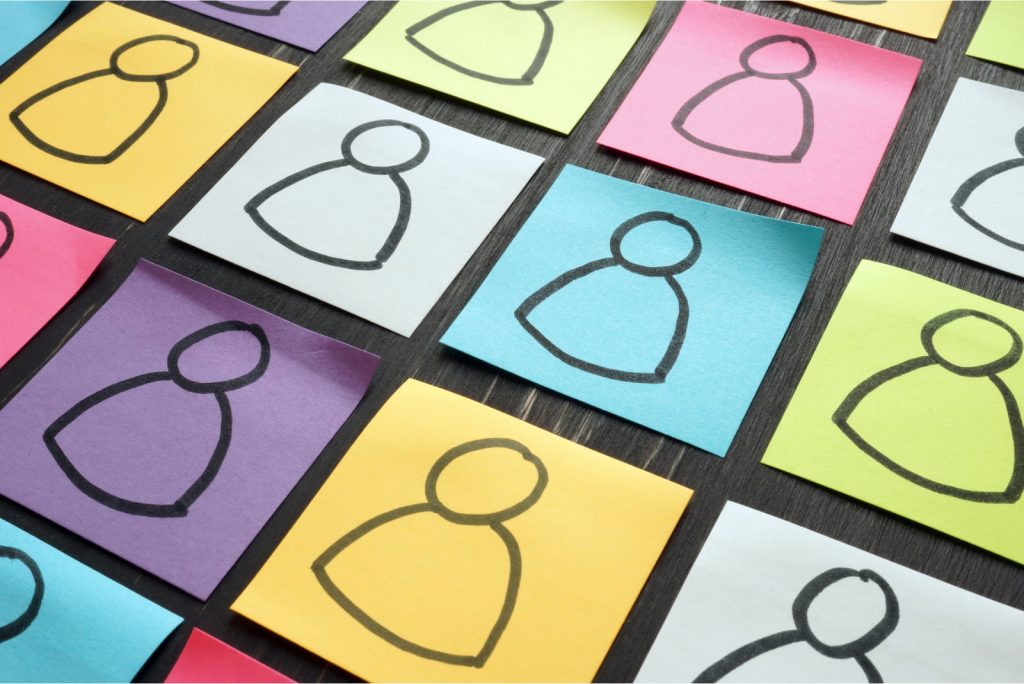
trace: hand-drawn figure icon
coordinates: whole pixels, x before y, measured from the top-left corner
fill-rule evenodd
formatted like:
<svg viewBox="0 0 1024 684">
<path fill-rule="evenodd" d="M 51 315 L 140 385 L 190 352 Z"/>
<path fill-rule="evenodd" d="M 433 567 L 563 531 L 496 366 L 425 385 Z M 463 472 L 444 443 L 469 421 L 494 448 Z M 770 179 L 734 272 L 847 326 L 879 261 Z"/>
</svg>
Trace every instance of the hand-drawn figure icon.
<svg viewBox="0 0 1024 684">
<path fill-rule="evenodd" d="M 504 85 L 531 85 L 543 67 L 550 50 L 554 34 L 554 26 L 547 12 L 550 7 L 560 4 L 562 0 L 545 0 L 529 2 L 506 0 L 472 0 L 439 11 L 407 28 L 406 40 L 429 57 L 449 68 L 468 76 L 493 83 Z M 522 35 L 508 30 L 511 22 L 529 23 L 531 31 L 540 31 L 536 40 L 515 47 L 515 51 L 524 58 L 514 73 L 498 74 L 485 72 L 484 67 L 475 68 L 463 62 L 463 57 L 452 58 L 444 56 L 453 47 L 448 32 L 454 22 L 459 22 L 457 28 L 471 36 L 481 31 L 482 12 L 494 13 L 497 9 L 504 11 L 505 16 L 501 22 L 493 21 L 491 25 L 500 26 L 503 35 L 495 34 L 492 38 L 501 45 L 504 35 Z M 436 25 L 442 29 L 433 41 L 430 29 Z"/>
<path fill-rule="evenodd" d="M 666 212 L 647 212 L 622 223 L 612 234 L 610 242 L 611 257 L 596 260 L 573 269 L 554 279 L 529 296 L 513 313 L 525 330 L 550 353 L 563 362 L 586 372 L 612 379 L 640 383 L 662 383 L 676 362 L 683 343 L 689 318 L 689 305 L 681 286 L 674 277 L 694 265 L 701 253 L 701 242 L 698 234 L 689 222 Z M 605 318 L 618 315 L 603 304 L 605 296 L 596 291 L 605 280 L 605 288 L 628 287 L 646 316 L 666 316 L 675 320 L 666 339 L 652 338 L 648 330 L 636 330 L 641 339 L 628 335 L 627 325 L 620 326 L 622 334 L 601 341 L 603 349 L 593 350 L 591 340 L 581 340 L 579 335 L 546 328 L 544 322 L 531 320 L 545 311 L 579 312 L 587 310 L 590 316 Z M 682 229 L 690 237 L 689 251 L 676 262 L 665 265 L 646 265 L 627 258 L 622 251 L 623 240 L 636 228 L 664 221 Z M 657 357 L 652 368 L 628 370 L 620 366 L 628 364 L 624 359 L 617 368 L 608 361 L 594 361 L 597 356 L 607 360 L 612 349 L 620 359 L 635 358 L 638 345 L 658 353 L 641 355 L 646 359 Z M 580 321 L 578 313 L 573 315 L 576 329 L 594 330 L 592 326 Z M 588 309 L 582 308 L 584 298 L 601 300 Z"/>
<path fill-rule="evenodd" d="M 108 68 L 86 73 L 51 86 L 28 98 L 12 110 L 9 117 L 13 125 L 29 143 L 49 154 L 68 161 L 90 164 L 107 164 L 116 160 L 146 133 L 159 117 L 168 102 L 168 81 L 184 74 L 199 61 L 199 47 L 191 41 L 172 35 L 148 35 L 129 41 L 112 52 Z M 109 131 L 96 128 L 87 131 L 75 123 L 82 108 L 91 102 L 97 107 L 110 108 L 112 102 L 128 115 L 118 114 L 118 121 L 127 121 L 130 128 Z M 183 48 L 184 61 L 178 60 L 173 67 L 150 73 L 142 69 L 134 70 L 131 61 L 149 50 L 167 50 L 171 45 Z M 105 116 L 93 115 L 81 120 L 109 127 L 111 121 Z"/>
<path fill-rule="evenodd" d="M 752 659 L 779 648 L 793 644 L 804 642 L 824 656 L 835 659 L 852 659 L 861 667 L 869 682 L 884 682 L 881 675 L 867 654 L 884 641 L 898 626 L 900 612 L 898 600 L 891 586 L 877 573 L 868 569 L 833 568 L 820 574 L 809 582 L 798 594 L 792 605 L 792 616 L 795 629 L 782 631 L 754 641 L 728 654 L 696 676 L 695 682 L 716 682 Z M 860 637 L 845 644 L 831 645 L 819 638 L 811 627 L 808 614 L 813 601 L 828 588 L 838 582 L 850 578 L 858 578 L 864 582 L 874 583 L 883 594 L 885 606 L 884 614 L 880 621 Z"/>
<path fill-rule="evenodd" d="M 429 139 L 422 129 L 412 124 L 395 120 L 377 120 L 362 124 L 350 130 L 344 137 L 341 144 L 341 159 L 320 163 L 292 174 L 262 190 L 244 205 L 244 209 L 259 228 L 278 243 L 304 257 L 328 265 L 355 270 L 379 270 L 396 250 L 408 226 L 412 208 L 412 196 L 408 185 L 401 174 L 415 168 L 427 157 L 430 147 Z M 337 185 L 342 187 L 356 175 L 363 174 L 388 178 L 398 192 L 397 214 L 388 226 L 357 226 L 356 230 L 362 233 L 384 233 L 385 237 L 372 258 L 353 258 L 330 255 L 290 237 L 286 233 L 295 235 L 338 222 L 339 217 L 331 216 L 318 217 L 316 226 L 310 227 L 302 212 L 287 212 L 287 220 L 291 219 L 296 225 L 290 230 L 277 221 L 274 225 L 263 210 L 264 204 L 272 198 L 290 190 L 302 188 L 301 182 L 325 173 L 333 173 Z M 373 130 L 394 127 L 411 131 L 419 138 L 419 146 L 413 156 L 400 163 L 379 165 L 360 160 L 353 152 L 353 146 L 361 135 Z M 295 201 L 297 207 L 308 207 L 311 203 L 300 194 Z"/>
<path fill-rule="evenodd" d="M 21 563 L 31 574 L 33 585 L 33 592 L 28 604 L 22 612 L 12 620 L 0 626 L 0 643 L 4 642 L 13 638 L 24 632 L 35 620 L 40 610 L 45 590 L 43 577 L 40 569 L 35 560 L 22 550 L 12 547 L 0 545 L 0 558 Z"/>
<path fill-rule="evenodd" d="M 998 374 L 1011 368 L 1020 360 L 1024 344 L 1019 334 L 1003 321 L 989 314 L 969 309 L 955 309 L 935 317 L 925 324 L 921 333 L 921 342 L 926 354 L 901 363 L 876 373 L 855 387 L 836 410 L 831 420 L 862 451 L 896 474 L 926 489 L 965 500 L 986 503 L 1013 503 L 1019 500 L 1024 490 L 1024 428 L 1018 403 L 1012 392 Z M 970 489 L 951 485 L 923 475 L 901 464 L 899 453 L 886 453 L 873 442 L 867 430 L 854 427 L 858 415 L 875 391 L 894 383 L 907 383 L 923 373 L 941 373 L 945 371 L 966 379 L 971 383 L 983 382 L 984 396 L 990 397 L 992 406 L 1006 414 L 1012 447 L 1012 466 L 1006 487 L 998 491 Z M 989 362 L 973 365 L 960 364 L 936 349 L 935 336 L 942 328 L 956 321 L 973 318 L 990 323 L 1008 333 L 1012 346 L 1003 356 Z M 964 459 L 982 459 L 986 454 L 964 454 Z M 973 469 L 969 460 L 964 469 Z"/>
<path fill-rule="evenodd" d="M 0 259 L 4 256 L 10 248 L 13 242 L 14 236 L 14 231 L 13 224 L 8 215 L 4 212 L 0 211 Z"/>
<path fill-rule="evenodd" d="M 96 501 L 115 510 L 134 515 L 154 517 L 183 517 L 214 480 L 226 457 L 232 438 L 233 423 L 231 406 L 227 393 L 254 383 L 266 372 L 270 359 L 270 346 L 265 332 L 259 325 L 230 320 L 199 329 L 175 343 L 168 354 L 167 370 L 142 374 L 110 385 L 81 400 L 53 422 L 43 433 L 44 442 L 57 463 L 74 486 Z M 114 456 L 124 453 L 141 460 L 147 450 L 157 460 L 164 461 L 172 450 L 169 443 L 144 444 L 133 438 L 132 431 L 122 424 L 108 424 L 115 420 L 132 420 L 145 413 L 147 406 L 156 411 L 185 415 L 199 424 L 198 416 L 217 416 L 217 436 L 208 440 L 203 436 L 184 438 L 180 431 L 175 435 L 189 448 L 202 444 L 200 453 L 188 454 L 186 465 L 176 461 L 173 467 L 201 470 L 197 477 L 188 479 L 188 487 L 170 503 L 138 501 L 109 491 L 85 473 L 92 472 L 121 487 L 139 486 L 139 477 L 126 477 L 124 473 L 110 474 L 110 468 L 101 466 L 111 458 L 111 442 L 96 439 L 95 434 L 113 431 L 127 440 Z M 181 368 L 183 356 L 192 351 L 193 358 L 212 346 L 218 352 L 216 370 L 223 372 L 223 366 L 238 358 L 244 358 L 240 345 L 251 345 L 254 341 L 258 348 L 258 359 L 247 371 L 234 377 L 215 379 L 190 377 Z M 174 439 L 175 432 L 158 432 L 164 440 Z M 162 423 L 167 418 L 158 414 L 150 418 Z M 162 491 L 173 485 L 155 483 Z M 196 425 L 191 424 L 181 429 L 196 431 Z M 224 353 L 224 346 L 241 353 Z M 140 431 L 146 428 L 157 429 L 161 426 L 139 426 Z M 178 491 L 160 496 L 171 499 Z M 67 429 L 72 438 L 65 439 Z M 80 442 L 72 441 L 78 435 Z"/>
<path fill-rule="evenodd" d="M 742 70 L 711 83 L 684 103 L 671 122 L 673 129 L 691 143 L 716 152 L 742 158 L 775 163 L 799 163 L 811 147 L 814 131 L 814 110 L 811 95 L 800 80 L 813 72 L 817 62 L 816 54 L 804 38 L 784 35 L 772 35 L 753 42 L 740 53 L 739 60 Z M 758 124 L 757 118 L 764 118 L 761 103 L 770 87 L 781 102 L 798 98 L 798 108 L 789 111 L 798 112 L 787 120 L 785 131 L 774 130 L 771 135 L 750 136 L 748 131 L 722 130 L 719 113 L 736 107 L 742 102 L 743 110 L 750 113 L 751 130 L 760 130 L 765 124 Z M 781 44 L 797 45 L 805 55 L 801 65 L 781 65 L 768 71 L 768 66 L 755 67 L 750 62 L 760 51 Z M 770 145 L 779 140 L 786 141 L 796 139 L 793 149 L 783 152 L 749 148 L 759 144 Z M 797 135 L 786 135 L 790 130 Z"/>
<path fill-rule="evenodd" d="M 284 8 L 289 4 L 291 0 L 282 0 L 268 4 L 264 2 L 257 5 L 219 0 L 203 0 L 204 4 L 212 6 L 222 10 L 242 14 L 256 16 L 279 16 Z"/>
<path fill-rule="evenodd" d="M 1021 157 L 1012 159 L 995 164 L 976 173 L 965 181 L 954 194 L 951 200 L 953 210 L 967 223 L 982 233 L 1014 249 L 1024 250 L 1024 243 L 1006 236 L 1003 232 L 1008 232 L 1013 233 L 1012 227 L 1006 227 L 1002 233 L 997 226 L 987 226 L 973 216 L 965 208 L 972 195 L 982 184 L 996 176 L 1018 169 L 1023 169 L 1017 173 L 1018 180 L 1024 179 L 1024 128 L 1020 128 L 1015 135 L 1015 145 Z M 1015 215 L 1014 224 L 1019 223 L 1019 216 Z"/>
<path fill-rule="evenodd" d="M 539 500 L 548 483 L 548 474 L 543 462 L 524 445 L 512 439 L 489 438 L 471 441 L 450 449 L 430 468 L 425 485 L 426 502 L 400 507 L 377 516 L 357 526 L 326 549 L 312 564 L 311 569 L 322 588 L 336 603 L 368 630 L 398 648 L 423 658 L 456 665 L 482 667 L 495 649 L 514 612 L 522 576 L 523 558 L 518 542 L 504 523 L 524 513 Z M 432 632 L 422 632 L 418 642 L 401 634 L 401 626 L 388 626 L 376 613 L 391 614 L 394 622 L 400 621 L 389 608 L 394 601 L 364 591 L 360 599 L 358 582 L 354 580 L 351 591 L 339 577 L 344 574 L 346 565 L 366 559 L 366 552 L 387 548 L 387 559 L 393 558 L 394 547 L 410 545 L 423 529 L 433 529 L 433 552 L 443 555 L 465 556 L 470 545 L 474 565 L 486 557 L 496 558 L 495 568 L 503 567 L 508 577 L 503 583 L 498 575 L 484 599 L 471 604 L 478 614 L 481 603 L 494 606 L 493 621 L 477 623 L 486 634 L 472 635 L 474 649 L 469 652 L 452 652 L 421 642 L 439 638 Z M 536 480 L 526 496 L 502 509 L 489 512 L 464 512 L 445 504 L 439 491 L 438 481 L 446 469 L 461 458 L 488 449 L 511 450 L 516 461 L 520 458 L 536 470 Z M 468 615 L 454 616 L 460 610 L 457 606 L 451 614 L 438 616 L 441 625 L 450 625 L 453 619 L 466 620 Z M 424 587 L 424 601 L 439 602 L 429 587 Z M 439 541 L 443 536 L 455 541 L 452 546 L 445 546 Z M 375 577 L 374 590 L 379 592 L 379 583 L 388 577 Z M 492 600 L 500 596 L 500 604 Z"/>
</svg>

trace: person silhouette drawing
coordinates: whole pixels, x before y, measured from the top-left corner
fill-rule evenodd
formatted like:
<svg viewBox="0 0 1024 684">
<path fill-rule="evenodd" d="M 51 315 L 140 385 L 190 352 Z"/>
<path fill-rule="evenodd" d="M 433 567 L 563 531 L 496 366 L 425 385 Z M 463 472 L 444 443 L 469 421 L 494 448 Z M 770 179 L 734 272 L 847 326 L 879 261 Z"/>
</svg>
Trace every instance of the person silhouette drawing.
<svg viewBox="0 0 1024 684">
<path fill-rule="evenodd" d="M 60 468 L 76 488 L 104 506 L 131 515 L 155 517 L 183 517 L 214 480 L 227 455 L 232 438 L 233 418 L 228 393 L 248 386 L 264 376 L 270 361 L 270 346 L 265 332 L 259 325 L 230 320 L 201 328 L 174 343 L 167 357 L 167 370 L 141 374 L 110 385 L 79 401 L 44 430 L 43 441 Z M 117 458 L 130 459 L 124 467 L 118 467 Z"/>
<path fill-rule="evenodd" d="M 1015 195 L 1024 184 L 1024 127 L 1016 132 L 1014 142 L 1020 157 L 1001 162 L 977 172 L 960 185 L 951 199 L 951 204 L 954 212 L 975 229 L 987 236 L 1017 250 L 1024 250 L 1024 235 L 1020 227 L 1020 214 L 1005 212 L 1002 226 L 983 218 L 987 207 L 976 207 L 977 217 L 965 208 L 976 190 L 995 177 L 1005 174 L 1013 174 L 1016 182 L 1012 187 Z M 994 203 L 998 209 L 1006 205 L 1003 201 Z"/>
<path fill-rule="evenodd" d="M 809 150 L 814 136 L 814 107 L 810 93 L 801 81 L 816 69 L 816 56 L 810 44 L 799 36 L 773 35 L 758 40 L 745 47 L 739 57 L 741 71 L 715 81 L 694 95 L 681 106 L 671 123 L 672 128 L 688 141 L 703 148 L 730 156 L 775 163 L 800 163 Z M 770 108 L 763 105 L 767 102 L 774 103 Z M 755 59 L 764 63 L 754 66 Z"/>
<path fill-rule="evenodd" d="M 308 259 L 328 265 L 355 270 L 379 270 L 396 250 L 408 226 L 412 209 L 412 193 L 402 174 L 418 166 L 428 155 L 431 143 L 423 130 L 413 124 L 396 120 L 375 120 L 356 126 L 345 135 L 341 144 L 341 158 L 317 164 L 294 173 L 262 190 L 245 204 L 244 210 L 262 231 L 283 246 Z M 367 141 L 371 152 L 388 152 L 387 145 L 400 130 L 410 131 L 417 139 L 417 147 L 411 156 L 397 163 L 372 163 L 364 151 L 357 155 L 353 150 L 354 144 Z M 381 202 L 379 182 L 395 188 L 397 201 L 393 206 Z M 370 133 L 383 131 L 388 137 L 374 147 Z M 367 207 L 366 195 L 373 197 L 379 206 Z M 337 255 L 338 250 L 360 253 Z M 350 230 L 344 230 L 348 222 L 355 223 Z M 348 190 L 348 196 L 340 193 L 341 189 Z M 347 207 L 337 206 L 349 202 Z"/>
<path fill-rule="evenodd" d="M 505 524 L 529 510 L 541 497 L 548 483 L 548 472 L 542 461 L 520 442 L 511 439 L 489 438 L 468 441 L 447 451 L 433 464 L 425 480 L 425 502 L 396 508 L 360 524 L 328 547 L 310 566 L 320 587 L 349 615 L 374 634 L 399 649 L 426 659 L 462 666 L 482 668 L 497 645 L 514 612 L 523 571 L 524 557 L 517 540 Z"/>
<path fill-rule="evenodd" d="M 172 35 L 159 34 L 140 37 L 122 45 L 111 53 L 108 68 L 86 73 L 51 86 L 30 97 L 13 109 L 9 117 L 15 128 L 32 145 L 49 154 L 68 161 L 89 164 L 107 164 L 116 160 L 147 132 L 157 120 L 168 102 L 168 81 L 182 76 L 199 61 L 199 47 L 191 41 Z"/>
<path fill-rule="evenodd" d="M 611 379 L 640 383 L 662 383 L 674 365 L 681 350 L 689 318 L 689 302 L 675 277 L 694 265 L 701 253 L 701 240 L 690 223 L 670 213 L 654 211 L 635 216 L 616 228 L 610 239 L 611 257 L 595 260 L 562 274 L 526 298 L 514 313 L 516 320 L 545 349 L 564 363 L 586 372 Z M 624 241 L 644 241 L 644 232 L 649 232 L 643 259 L 670 254 L 678 260 L 668 264 L 643 263 L 624 254 Z"/>
<path fill-rule="evenodd" d="M 272 17 L 279 16 L 284 8 L 289 4 L 291 0 L 281 0 L 274 2 L 261 2 L 257 3 L 233 2 L 222 0 L 203 0 L 203 3 L 225 11 L 252 16 Z"/>
<path fill-rule="evenodd" d="M 42 604 L 45 590 L 44 581 L 40 568 L 34 559 L 22 550 L 14 547 L 0 545 L 0 561 L 13 561 L 23 566 L 30 574 L 32 581 L 32 592 L 24 609 L 15 617 L 4 624 L 0 624 L 0 644 L 17 636 L 29 628 L 38 615 Z M 3 589 L 8 590 L 7 585 Z"/>
<path fill-rule="evenodd" d="M 955 309 L 932 318 L 923 327 L 920 340 L 926 354 L 882 370 L 857 385 L 842 402 L 831 418 L 835 424 L 860 450 L 897 475 L 925 489 L 964 500 L 985 503 L 1015 503 L 1024 491 L 1024 426 L 1016 397 L 999 374 L 1012 368 L 1020 359 L 1024 345 L 1019 334 L 996 316 L 970 309 Z M 987 436 L 981 443 L 976 438 L 980 430 Z"/>
<path fill-rule="evenodd" d="M 9 216 L 4 212 L 0 211 L 0 259 L 9 251 L 14 239 L 14 229 L 13 224 Z"/>
<path fill-rule="evenodd" d="M 815 577 L 799 592 L 792 605 L 793 629 L 783 631 L 759 639 L 731 652 L 707 668 L 695 678 L 694 682 L 716 682 L 755 658 L 777 649 L 804 642 L 823 656 L 833 659 L 853 659 L 861 669 L 869 682 L 884 682 L 880 673 L 867 654 L 882 643 L 898 626 L 900 614 L 897 596 L 887 581 L 874 571 L 865 569 L 859 571 L 848 568 L 832 568 Z M 882 592 L 884 601 L 884 614 L 878 622 L 856 639 L 843 644 L 833 645 L 828 643 L 811 628 L 809 613 L 812 603 L 826 590 L 839 582 L 853 578 L 874 585 Z"/>
<path fill-rule="evenodd" d="M 408 27 L 406 31 L 406 40 L 427 56 L 452 70 L 474 78 L 501 85 L 531 86 L 545 64 L 553 40 L 554 25 L 546 10 L 560 4 L 562 0 L 520 1 L 503 0 L 473 0 L 445 8 Z M 525 42 L 522 35 L 533 36 Z M 458 35 L 460 40 L 453 40 L 452 35 Z"/>
</svg>

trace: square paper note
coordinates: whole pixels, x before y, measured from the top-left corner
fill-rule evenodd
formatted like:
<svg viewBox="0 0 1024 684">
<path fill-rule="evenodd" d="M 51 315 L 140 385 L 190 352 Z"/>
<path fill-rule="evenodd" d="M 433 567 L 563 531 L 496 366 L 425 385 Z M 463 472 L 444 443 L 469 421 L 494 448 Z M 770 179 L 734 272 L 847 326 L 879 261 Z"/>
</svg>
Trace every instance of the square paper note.
<svg viewBox="0 0 1024 684">
<path fill-rule="evenodd" d="M 41 35 L 63 12 L 70 3 L 66 0 L 7 0 L 0 4 L 0 65 L 5 62 Z"/>
<path fill-rule="evenodd" d="M 114 240 L 85 231 L 0 195 L 0 309 L 4 322 L 0 330 L 0 367 L 7 363 L 81 288 L 114 244 Z"/>
<path fill-rule="evenodd" d="M 980 24 L 966 52 L 970 56 L 1019 68 L 1024 70 L 1024 44 L 1021 40 L 1021 36 L 1024 31 L 1024 3 L 1014 0 L 993 0 L 988 6 Z"/>
<path fill-rule="evenodd" d="M 193 629 L 180 655 L 164 681 L 168 684 L 198 684 L 212 682 L 225 683 L 229 682 L 248 683 L 289 683 L 294 681 L 199 629 Z"/>
<path fill-rule="evenodd" d="M 346 55 L 346 59 L 562 133 L 569 133 L 599 94 L 646 26 L 655 3 L 647 1 L 551 0 L 540 2 L 501 2 L 491 1 L 446 2 L 405 0 L 397 3 L 363 40 Z"/>
<path fill-rule="evenodd" d="M 597 142 L 602 145 L 849 224 L 854 222 L 922 65 L 918 59 L 799 26 L 703 2 L 686 2 L 665 40 Z"/>
<path fill-rule="evenodd" d="M 1024 365 L 1021 361 L 1024 313 L 913 273 L 865 260 L 852 277 L 762 461 L 949 534 L 1024 564 L 1024 502 L 1024 434 L 1019 403 L 1024 394 Z"/>
<path fill-rule="evenodd" d="M 200 598 L 206 599 L 361 399 L 378 361 L 375 356 L 314 333 L 143 260 L 111 298 L 0 413 L 4 447 L 0 455 L 1 493 Z"/>
<path fill-rule="evenodd" d="M 542 158 L 470 135 L 364 94 L 334 85 L 321 84 L 278 120 L 170 234 L 176 238 L 409 337 L 541 164 Z"/>
<path fill-rule="evenodd" d="M 1019 682 L 1024 665 L 1019 635 L 1024 627 L 1023 613 L 790 523 L 732 502 L 727 504 L 691 570 L 638 676 L 637 682 L 722 681 L 767 682 Z"/>
<path fill-rule="evenodd" d="M 951 0 L 852 0 L 792 0 L 798 4 L 819 10 L 925 38 L 935 39 L 939 36 L 952 2 Z"/>
<path fill-rule="evenodd" d="M 219 41 L 114 4 L 102 3 L 48 44 L 0 86 L 0 159 L 139 220 L 146 220 L 290 78 L 296 67 Z"/>
<path fill-rule="evenodd" d="M 808 284 L 822 238 L 821 229 L 722 208 L 567 165 L 484 283 L 442 338 L 443 343 L 550 388 L 724 457 Z"/>
<path fill-rule="evenodd" d="M 232 608 L 368 681 L 548 681 L 591 681 L 690 498 L 690 490 L 587 449 L 476 402 L 410 379 L 400 388 L 365 429 L 279 547 Z"/>
<path fill-rule="evenodd" d="M 1024 189 L 1024 93 L 961 78 L 957 83 L 893 225 L 893 232 L 1020 276 L 1024 276 Z"/>
<path fill-rule="evenodd" d="M 0 519 L 0 644 L 0 680 L 14 682 L 130 682 L 156 649 L 181 622 L 181 618 L 98 573 L 33 536 Z"/>
</svg>

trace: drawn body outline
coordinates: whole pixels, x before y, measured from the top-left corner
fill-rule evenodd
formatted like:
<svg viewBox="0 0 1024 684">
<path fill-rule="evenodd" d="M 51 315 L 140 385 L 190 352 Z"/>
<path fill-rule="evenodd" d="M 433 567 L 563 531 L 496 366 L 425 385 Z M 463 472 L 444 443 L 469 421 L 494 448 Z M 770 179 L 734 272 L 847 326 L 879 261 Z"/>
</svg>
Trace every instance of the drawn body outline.
<svg viewBox="0 0 1024 684">
<path fill-rule="evenodd" d="M 25 566 L 31 573 L 34 585 L 33 594 L 28 605 L 22 613 L 13 620 L 0 626 L 0 644 L 19 635 L 28 629 L 37 617 L 41 607 L 45 591 L 45 582 L 39 566 L 31 556 L 22 550 L 14 547 L 0 545 L 0 559 L 7 559 L 19 562 Z"/>
<path fill-rule="evenodd" d="M 435 462 L 427 476 L 425 484 L 426 502 L 401 507 L 376 516 L 354 528 L 328 547 L 311 565 L 311 570 L 322 589 L 343 609 L 366 629 L 399 649 L 420 657 L 449 664 L 482 668 L 497 645 L 512 617 L 517 600 L 522 574 L 522 554 L 517 540 L 502 523 L 525 512 L 539 500 L 548 483 L 548 472 L 542 461 L 525 446 L 516 440 L 504 438 L 485 438 L 464 443 L 450 449 Z M 509 554 L 509 576 L 506 584 L 505 597 L 498 616 L 481 649 L 475 655 L 455 654 L 426 647 L 406 639 L 377 621 L 347 596 L 329 576 L 327 566 L 344 550 L 370 532 L 390 522 L 411 515 L 424 512 L 435 513 L 450 522 L 463 525 L 486 526 L 498 535 Z M 486 514 L 463 514 L 448 508 L 438 499 L 436 484 L 444 468 L 456 459 L 469 453 L 488 448 L 506 448 L 518 453 L 537 470 L 537 482 L 528 495 L 517 503 L 497 512 Z"/>
<path fill-rule="evenodd" d="M 233 416 L 227 393 L 255 382 L 265 373 L 270 361 L 270 347 L 265 331 L 258 325 L 232 320 L 207 326 L 185 336 L 172 347 L 168 355 L 168 370 L 143 374 L 115 383 L 95 392 L 75 404 L 43 431 L 43 441 L 60 468 L 75 487 L 94 500 L 112 509 L 128 514 L 152 517 L 183 517 L 187 515 L 189 507 L 201 496 L 214 480 L 225 460 L 232 437 Z M 209 394 L 215 398 L 220 412 L 219 436 L 211 456 L 201 474 L 173 504 L 161 504 L 135 501 L 112 494 L 94 484 L 79 471 L 57 441 L 61 432 L 87 411 L 100 403 L 127 391 L 153 383 L 170 381 L 187 392 L 200 395 Z M 246 332 L 253 336 L 259 344 L 260 354 L 257 363 L 249 372 L 232 379 L 204 383 L 190 380 L 181 373 L 179 366 L 181 356 L 196 343 L 223 332 Z"/>
<path fill-rule="evenodd" d="M 284 8 L 292 1 L 290 0 L 281 0 L 273 3 L 270 7 L 264 8 L 253 8 L 219 0 L 202 0 L 204 4 L 209 5 L 221 10 L 245 15 L 256 16 L 279 16 Z"/>
<path fill-rule="evenodd" d="M 682 105 L 672 120 L 671 125 L 674 130 L 689 142 L 709 150 L 731 156 L 774 163 L 800 163 L 810 148 L 814 133 L 814 105 L 809 92 L 799 80 L 815 70 L 818 58 L 808 42 L 801 37 L 776 34 L 757 40 L 746 47 L 740 54 L 739 60 L 742 70 L 713 82 L 694 95 Z M 732 84 L 752 77 L 773 80 L 785 80 L 795 88 L 801 99 L 803 117 L 800 137 L 792 152 L 785 155 L 768 154 L 734 148 L 707 141 L 689 132 L 686 128 L 686 121 L 695 109 L 715 93 Z M 799 45 L 807 53 L 807 64 L 797 71 L 776 73 L 760 71 L 752 67 L 749 61 L 755 52 L 770 45 L 783 42 Z"/>
<path fill-rule="evenodd" d="M 975 190 L 985 182 L 998 175 L 1016 168 L 1024 166 L 1024 128 L 1020 128 L 1015 135 L 1015 144 L 1022 158 L 1006 160 L 988 167 L 977 172 L 962 183 L 951 198 L 951 206 L 955 213 L 968 224 L 983 234 L 1011 248 L 1024 251 L 1024 244 L 1006 237 L 982 224 L 971 216 L 964 207 Z"/>
<path fill-rule="evenodd" d="M 14 229 L 12 221 L 7 213 L 0 211 L 0 259 L 9 251 L 14 239 Z"/>
<path fill-rule="evenodd" d="M 533 85 L 549 54 L 554 35 L 554 26 L 546 10 L 561 3 L 563 0 L 545 0 L 538 2 L 516 2 L 509 0 L 470 0 L 441 10 L 415 23 L 407 28 L 405 37 L 408 42 L 432 59 L 453 70 L 474 78 L 501 85 L 526 86 Z M 542 37 L 536 53 L 530 64 L 520 77 L 507 77 L 495 76 L 466 67 L 448 59 L 430 48 L 416 38 L 416 34 L 441 20 L 456 13 L 477 7 L 499 3 L 515 11 L 534 11 L 542 22 Z"/>
</svg>

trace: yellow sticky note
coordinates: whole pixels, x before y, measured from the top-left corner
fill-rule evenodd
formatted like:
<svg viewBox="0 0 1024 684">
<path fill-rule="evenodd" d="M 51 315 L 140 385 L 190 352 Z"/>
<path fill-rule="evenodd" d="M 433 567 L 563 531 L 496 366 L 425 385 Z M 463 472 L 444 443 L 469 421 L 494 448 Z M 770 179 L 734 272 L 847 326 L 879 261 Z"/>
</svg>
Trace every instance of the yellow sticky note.
<svg viewBox="0 0 1024 684">
<path fill-rule="evenodd" d="M 147 219 L 293 75 L 296 67 L 216 40 L 120 6 L 103 3 L 59 35 L 0 86 L 0 159 L 142 221 Z"/>
<path fill-rule="evenodd" d="M 590 450 L 476 402 L 410 379 L 392 396 L 354 444 L 275 552 L 233 605 L 233 609 L 364 679 L 375 681 L 591 681 L 690 498 L 690 490 Z"/>
<path fill-rule="evenodd" d="M 993 0 L 988 6 L 980 24 L 966 52 L 970 56 L 1019 68 L 1024 69 L 1024 3 L 1020 0 Z"/>
<path fill-rule="evenodd" d="M 913 35 L 933 39 L 938 37 L 951 5 L 951 0 L 791 0 L 795 3 L 833 14 Z"/>
<path fill-rule="evenodd" d="M 399 2 L 345 58 L 349 60 L 565 134 L 569 133 L 601 91 L 645 27 L 655 4 L 651 1 L 582 0 L 510 3 L 494 2 L 446 2 L 407 0 Z"/>
<path fill-rule="evenodd" d="M 1024 396 L 1024 365 L 1021 361 L 1024 312 L 895 267 L 868 261 L 860 263 L 832 318 L 765 455 L 763 462 L 927 525 L 1024 564 L 1024 501 L 1024 434 L 1019 403 Z"/>
</svg>

